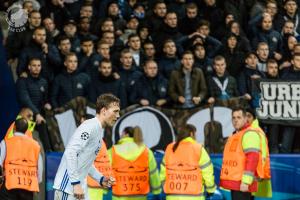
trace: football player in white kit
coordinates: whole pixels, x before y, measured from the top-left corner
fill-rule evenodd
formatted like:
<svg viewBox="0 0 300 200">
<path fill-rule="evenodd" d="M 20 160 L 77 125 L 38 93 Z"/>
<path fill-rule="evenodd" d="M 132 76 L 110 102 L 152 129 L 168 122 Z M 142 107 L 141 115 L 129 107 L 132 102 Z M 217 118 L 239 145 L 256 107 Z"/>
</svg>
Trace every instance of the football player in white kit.
<svg viewBox="0 0 300 200">
<path fill-rule="evenodd" d="M 94 161 L 101 147 L 101 141 L 103 137 L 105 127 L 112 127 L 120 116 L 120 100 L 112 94 L 103 94 L 97 98 L 96 107 L 96 115 L 94 118 L 84 121 L 76 130 L 69 142 L 66 148 L 60 163 L 54 182 L 55 193 L 54 198 L 56 200 L 88 200 L 88 194 L 86 178 L 89 175 L 100 183 L 100 185 L 107 188 L 111 186 L 115 181 L 113 177 L 104 177 L 94 166 Z"/>
</svg>

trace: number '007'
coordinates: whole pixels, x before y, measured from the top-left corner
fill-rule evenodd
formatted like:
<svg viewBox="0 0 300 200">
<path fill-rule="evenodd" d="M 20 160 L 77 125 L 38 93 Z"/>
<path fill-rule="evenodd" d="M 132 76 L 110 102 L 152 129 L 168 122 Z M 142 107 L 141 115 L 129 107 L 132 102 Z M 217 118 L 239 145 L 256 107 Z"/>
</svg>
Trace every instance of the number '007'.
<svg viewBox="0 0 300 200">
<path fill-rule="evenodd" d="M 188 184 L 187 182 L 180 183 L 182 182 L 170 182 L 170 185 L 169 186 L 171 190 L 184 190 L 184 192 L 187 188 Z"/>
</svg>

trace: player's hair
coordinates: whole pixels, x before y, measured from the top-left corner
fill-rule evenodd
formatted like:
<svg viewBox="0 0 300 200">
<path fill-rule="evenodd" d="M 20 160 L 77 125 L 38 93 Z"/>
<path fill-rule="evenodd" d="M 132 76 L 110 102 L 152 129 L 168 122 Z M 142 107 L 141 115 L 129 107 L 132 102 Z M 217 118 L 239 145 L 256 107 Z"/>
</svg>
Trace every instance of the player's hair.
<svg viewBox="0 0 300 200">
<path fill-rule="evenodd" d="M 107 108 L 113 103 L 121 104 L 120 103 L 120 99 L 115 96 L 114 95 L 109 93 L 106 93 L 101 95 L 97 98 L 96 105 L 96 113 L 99 114 L 102 108 Z"/>
</svg>

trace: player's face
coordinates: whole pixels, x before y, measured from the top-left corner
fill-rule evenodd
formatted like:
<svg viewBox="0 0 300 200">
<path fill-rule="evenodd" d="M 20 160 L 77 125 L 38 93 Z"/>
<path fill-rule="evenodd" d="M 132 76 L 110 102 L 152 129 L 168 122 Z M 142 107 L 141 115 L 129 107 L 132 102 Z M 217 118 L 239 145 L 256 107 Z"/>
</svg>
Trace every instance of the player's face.
<svg viewBox="0 0 300 200">
<path fill-rule="evenodd" d="M 120 116 L 120 105 L 118 103 L 114 102 L 112 103 L 107 107 L 109 108 L 104 108 L 104 110 L 105 122 L 106 126 L 112 127 Z"/>
</svg>

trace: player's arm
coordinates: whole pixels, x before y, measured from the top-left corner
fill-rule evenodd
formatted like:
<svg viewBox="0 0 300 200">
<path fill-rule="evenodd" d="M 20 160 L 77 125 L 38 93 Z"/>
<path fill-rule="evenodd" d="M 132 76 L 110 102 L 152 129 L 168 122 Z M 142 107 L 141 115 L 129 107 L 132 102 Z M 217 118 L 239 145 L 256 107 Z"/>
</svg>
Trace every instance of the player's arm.
<svg viewBox="0 0 300 200">
<path fill-rule="evenodd" d="M 89 124 L 82 123 L 76 130 L 68 144 L 65 151 L 66 163 L 68 171 L 69 178 L 72 185 L 75 185 L 80 183 L 79 177 L 78 167 L 77 163 L 79 162 L 78 160 L 78 156 L 85 147 L 90 139 L 92 138 L 92 136 L 89 130 L 91 129 L 88 126 Z"/>
<path fill-rule="evenodd" d="M 104 177 L 103 174 L 96 169 L 94 165 L 95 164 L 93 164 L 89 171 L 89 175 L 95 180 L 99 183 L 100 183 L 102 179 L 102 182 Z"/>
</svg>

